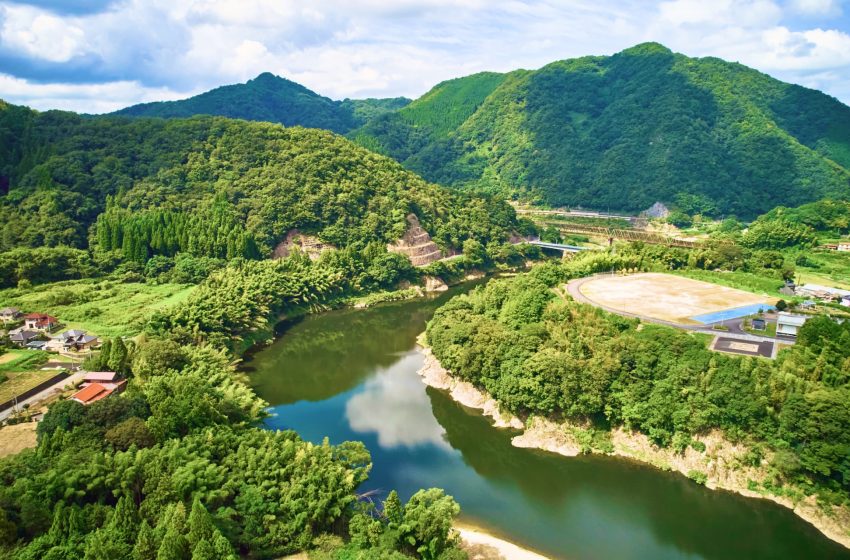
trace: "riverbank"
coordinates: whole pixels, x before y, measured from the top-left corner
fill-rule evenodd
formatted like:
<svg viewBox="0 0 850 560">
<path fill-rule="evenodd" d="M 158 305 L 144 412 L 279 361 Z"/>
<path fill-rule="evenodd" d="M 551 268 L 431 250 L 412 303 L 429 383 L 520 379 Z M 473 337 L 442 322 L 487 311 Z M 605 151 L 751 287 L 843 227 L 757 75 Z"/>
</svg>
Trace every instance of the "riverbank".
<svg viewBox="0 0 850 560">
<path fill-rule="evenodd" d="M 546 557 L 523 548 L 511 542 L 496 537 L 481 529 L 458 523 L 455 527 L 458 531 L 462 540 L 461 549 L 467 553 L 470 560 L 550 560 Z"/>
<path fill-rule="evenodd" d="M 850 509 L 832 506 L 831 511 L 826 511 L 818 504 L 815 496 L 806 496 L 800 492 L 793 496 L 778 496 L 767 492 L 763 483 L 769 479 L 768 467 L 771 457 L 764 458 L 760 467 L 747 466 L 742 461 L 748 450 L 746 446 L 727 441 L 718 430 L 695 438 L 694 442 L 681 453 L 655 446 L 646 435 L 619 428 L 612 430 L 601 447 L 589 444 L 588 427 L 539 417 L 521 419 L 512 414 L 500 411 L 498 402 L 488 394 L 469 383 L 455 378 L 444 368 L 426 345 L 422 334 L 419 338 L 419 347 L 426 360 L 418 373 L 425 384 L 448 393 L 451 398 L 462 405 L 482 411 L 484 415 L 492 418 L 496 427 L 524 431 L 511 439 L 514 447 L 538 449 L 570 457 L 585 453 L 606 454 L 646 463 L 661 469 L 680 473 L 710 488 L 731 491 L 748 497 L 768 499 L 790 509 L 798 516 L 811 524 L 828 537 L 850 549 Z"/>
</svg>

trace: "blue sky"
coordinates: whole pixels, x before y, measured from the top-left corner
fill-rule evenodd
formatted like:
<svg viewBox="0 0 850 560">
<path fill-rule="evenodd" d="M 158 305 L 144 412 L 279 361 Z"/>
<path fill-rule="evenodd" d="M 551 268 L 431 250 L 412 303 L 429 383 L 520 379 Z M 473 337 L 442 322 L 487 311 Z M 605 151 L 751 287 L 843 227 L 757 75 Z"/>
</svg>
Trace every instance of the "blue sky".
<svg viewBox="0 0 850 560">
<path fill-rule="evenodd" d="M 518 68 L 536 68 L 555 60 L 591 54 L 611 54 L 640 42 L 657 41 L 690 56 L 717 56 L 748 65 L 786 81 L 820 89 L 850 105 L 850 0 L 506 0 L 65 0 L 0 1 L 0 98 L 39 109 L 59 108 L 85 112 L 103 112 L 144 101 L 184 98 L 220 85 L 245 81 L 266 70 L 287 77 L 332 98 L 403 95 L 416 98 L 441 80 L 485 70 L 506 71 Z"/>
</svg>

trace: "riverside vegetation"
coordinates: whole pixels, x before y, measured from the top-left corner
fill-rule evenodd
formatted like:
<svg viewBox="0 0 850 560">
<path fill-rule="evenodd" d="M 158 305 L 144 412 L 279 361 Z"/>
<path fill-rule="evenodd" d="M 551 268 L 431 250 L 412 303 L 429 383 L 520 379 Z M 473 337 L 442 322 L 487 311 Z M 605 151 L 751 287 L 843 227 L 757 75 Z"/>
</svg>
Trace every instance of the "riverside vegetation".
<svg viewBox="0 0 850 560">
<path fill-rule="evenodd" d="M 585 254 L 565 264 L 546 264 L 516 278 L 496 281 L 453 299 L 437 311 L 427 330 L 427 341 L 434 355 L 451 374 L 482 389 L 498 401 L 503 410 L 526 418 L 537 416 L 575 426 L 582 449 L 612 453 L 611 431 L 619 427 L 645 434 L 653 444 L 682 454 L 689 446 L 702 453 L 706 449 L 698 437 L 718 430 L 728 441 L 740 443 L 746 451 L 736 458 L 739 468 L 762 467 L 763 479 L 749 481 L 747 490 L 798 500 L 814 494 L 826 514 L 841 516 L 845 534 L 850 486 L 850 439 L 846 428 L 850 423 L 850 323 L 839 324 L 823 315 L 812 319 L 802 328 L 796 345 L 781 352 L 775 361 L 725 356 L 706 349 L 703 341 L 677 329 L 639 323 L 566 298 L 556 288 L 566 280 L 595 272 L 622 269 L 664 269 L 668 266 L 659 250 L 633 246 L 614 255 Z M 691 477 L 704 484 L 706 472 L 693 471 Z"/>
</svg>

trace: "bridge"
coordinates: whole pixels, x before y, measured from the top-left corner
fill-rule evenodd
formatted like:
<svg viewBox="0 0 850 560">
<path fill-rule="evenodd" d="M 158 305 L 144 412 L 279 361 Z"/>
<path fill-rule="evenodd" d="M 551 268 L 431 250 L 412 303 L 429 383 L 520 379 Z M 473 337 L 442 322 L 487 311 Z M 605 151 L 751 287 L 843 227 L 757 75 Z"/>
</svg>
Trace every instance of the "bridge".
<svg viewBox="0 0 850 560">
<path fill-rule="evenodd" d="M 563 244 L 546 242 L 537 240 L 535 241 L 529 241 L 528 244 L 546 249 L 561 251 L 563 253 L 575 253 L 587 250 L 590 248 Z"/>
</svg>

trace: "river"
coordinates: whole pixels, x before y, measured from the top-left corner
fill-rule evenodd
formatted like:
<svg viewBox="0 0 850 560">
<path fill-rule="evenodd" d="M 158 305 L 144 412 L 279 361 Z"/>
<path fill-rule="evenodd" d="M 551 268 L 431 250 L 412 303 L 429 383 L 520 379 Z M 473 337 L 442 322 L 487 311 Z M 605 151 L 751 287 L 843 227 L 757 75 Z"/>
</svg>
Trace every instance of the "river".
<svg viewBox="0 0 850 560">
<path fill-rule="evenodd" d="M 509 439 L 518 432 L 496 429 L 477 412 L 462 407 L 437 390 L 425 387 L 416 373 L 423 361 L 414 341 L 436 308 L 457 291 L 453 290 L 437 298 L 384 305 L 366 310 L 341 310 L 310 316 L 281 325 L 278 340 L 255 353 L 247 364 L 255 390 L 271 404 L 268 429 L 295 429 L 304 439 L 319 442 L 327 436 L 332 444 L 348 440 L 363 440 L 372 454 L 373 470 L 362 491 L 377 490 L 380 497 L 395 488 L 404 500 L 419 488 L 442 487 L 462 505 L 461 521 L 556 559 L 850 559 L 850 552 L 827 538 L 790 511 L 770 502 L 707 489 L 680 476 L 627 460 L 596 456 L 569 458 L 512 447 Z"/>
</svg>

